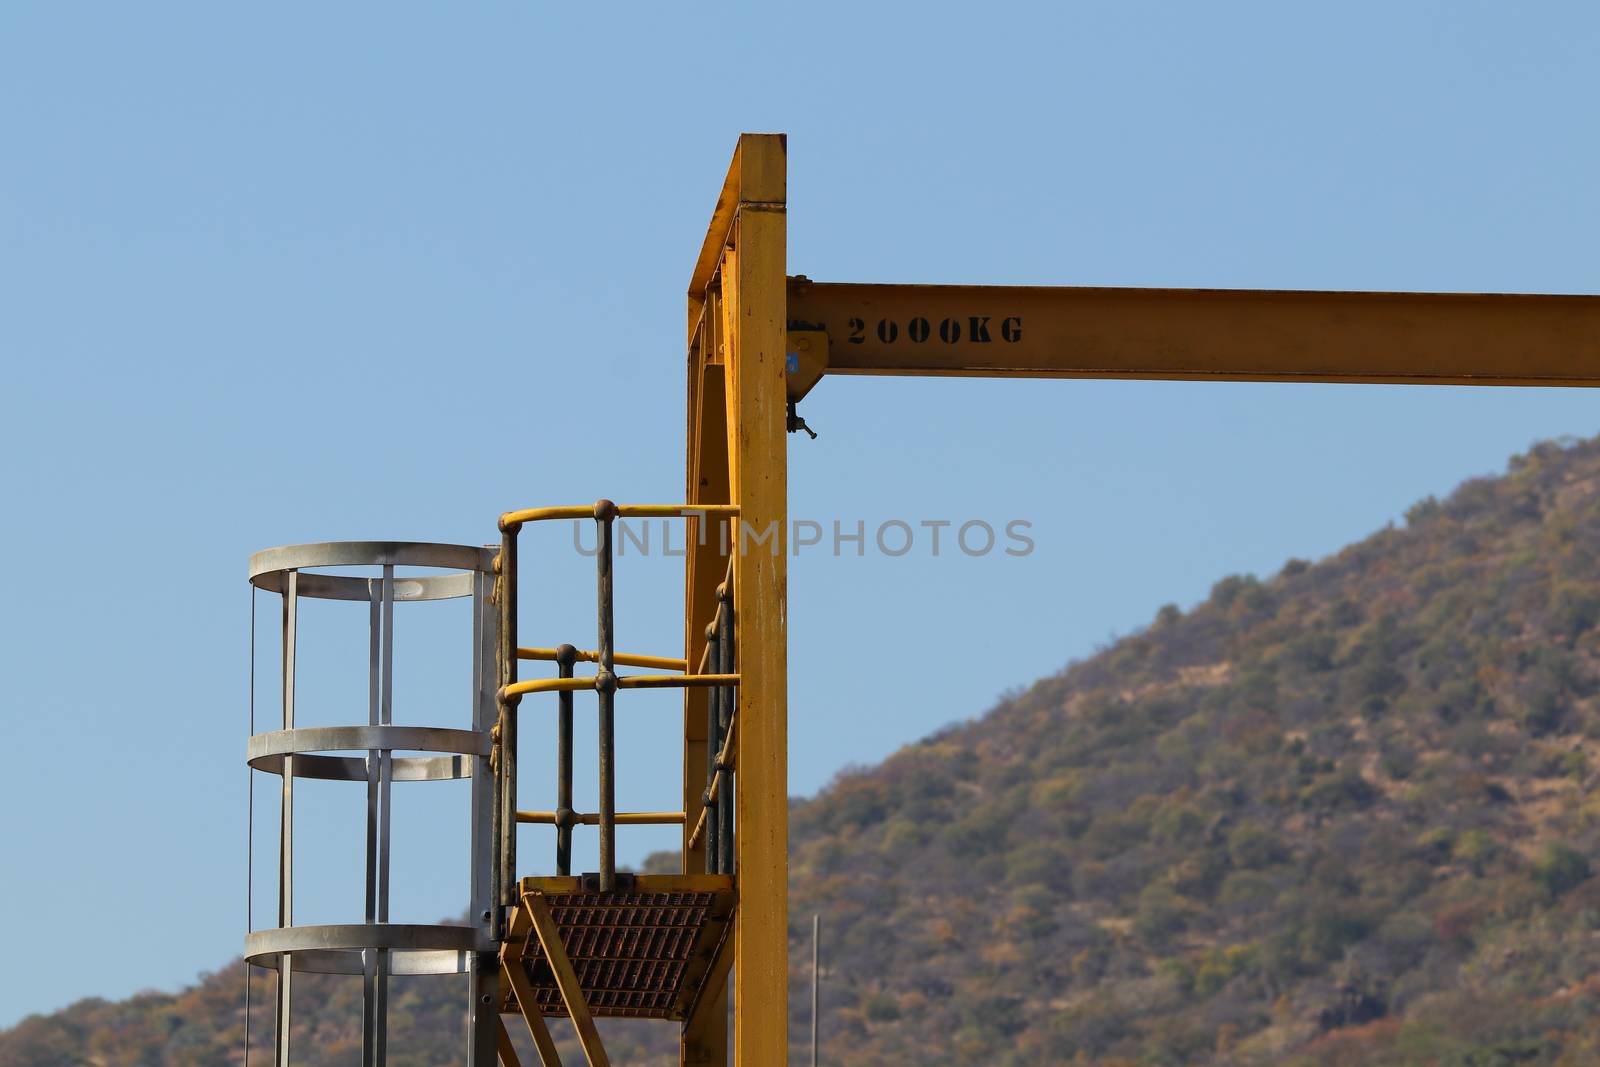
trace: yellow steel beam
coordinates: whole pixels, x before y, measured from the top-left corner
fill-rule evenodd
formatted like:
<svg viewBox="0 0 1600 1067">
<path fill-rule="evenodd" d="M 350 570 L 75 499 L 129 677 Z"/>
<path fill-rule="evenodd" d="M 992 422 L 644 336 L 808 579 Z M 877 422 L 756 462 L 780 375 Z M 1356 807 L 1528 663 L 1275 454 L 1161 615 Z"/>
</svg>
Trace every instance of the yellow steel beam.
<svg viewBox="0 0 1600 1067">
<path fill-rule="evenodd" d="M 711 965 L 690 1008 L 683 1029 L 685 1036 L 685 1051 L 682 1058 L 686 1061 L 691 1061 L 691 1053 L 697 1054 L 703 1059 L 708 1058 L 707 1043 L 714 1042 L 724 1063 L 726 1059 L 727 1012 L 727 979 L 734 957 L 733 945 L 727 943 L 737 922 L 737 912 L 734 920 L 715 949 Z M 690 1035 L 697 1041 L 704 1042 L 691 1049 L 689 1045 Z"/>
<path fill-rule="evenodd" d="M 533 928 L 552 970 L 556 983 L 585 1054 L 591 1067 L 610 1067 L 610 1063 L 577 977 L 560 937 L 559 930 L 543 895 L 539 892 L 523 893 L 522 903 L 532 922 Z M 519 1004 L 525 1004 L 519 992 Z M 524 1016 L 532 1014 L 524 1007 Z"/>
<path fill-rule="evenodd" d="M 691 500 L 726 501 L 729 495 L 723 366 L 706 364 L 703 351 L 715 343 L 715 338 L 707 336 L 689 352 L 689 398 L 686 497 Z M 709 529 L 692 528 L 686 540 L 684 649 L 686 662 L 696 664 L 695 673 L 703 673 L 709 666 L 705 627 L 714 616 L 717 603 L 714 591 L 726 572 L 727 561 L 721 553 L 724 526 Z M 703 812 L 702 793 L 707 777 L 707 690 L 687 689 L 684 696 L 683 801 L 687 822 L 694 822 Z M 686 837 L 682 844 L 683 872 L 706 870 L 705 847 Z M 714 310 L 717 297 L 713 292 L 709 299 Z M 726 1053 L 716 1064 L 726 1063 Z"/>
<path fill-rule="evenodd" d="M 689 339 L 691 343 L 705 296 L 713 287 L 713 279 L 720 269 L 723 250 L 733 242 L 733 233 L 743 208 L 753 205 L 775 206 L 783 211 L 786 198 L 786 137 L 780 134 L 747 134 L 740 137 L 713 212 L 712 218 L 692 272 L 689 288 Z"/>
<path fill-rule="evenodd" d="M 544 1067 L 561 1067 L 561 1061 L 524 968 L 523 961 L 527 954 L 530 938 L 534 935 L 532 919 L 525 907 L 517 907 L 513 912 L 506 940 L 501 949 L 501 986 L 511 990 L 519 1010 L 523 1015 Z M 509 1046 L 509 1036 L 502 1025 L 502 1050 Z"/>
<path fill-rule="evenodd" d="M 513 911 L 509 921 L 505 942 L 502 946 L 501 955 L 503 962 L 513 962 L 522 960 L 528 952 L 529 940 L 533 935 L 532 922 L 525 909 L 517 906 Z"/>
<path fill-rule="evenodd" d="M 512 963 L 502 967 L 502 977 L 509 983 L 544 1067 L 562 1067 L 562 1062 L 556 1045 L 545 1021 L 530 981 L 520 963 Z M 514 1050 L 511 1046 L 509 1034 L 505 1029 L 502 1020 L 500 1030 L 502 1059 L 506 1061 L 508 1067 L 518 1067 Z"/>
<path fill-rule="evenodd" d="M 786 144 L 781 135 L 742 136 L 693 271 L 688 296 L 688 405 L 687 500 L 730 501 L 739 509 L 724 543 L 700 543 L 691 549 L 686 578 L 685 660 L 698 664 L 705 650 L 704 629 L 714 616 L 718 584 L 733 582 L 746 750 L 736 804 L 735 862 L 741 897 L 733 935 L 736 1013 L 733 1060 L 744 1067 L 787 1063 L 787 730 L 785 642 L 786 574 L 782 543 L 786 525 L 784 256 L 785 250 Z M 704 818 L 700 794 L 708 762 L 703 694 L 690 690 L 685 698 L 684 749 L 685 869 L 704 863 L 703 846 L 688 828 Z M 722 1067 L 727 1063 L 726 988 L 700 1003 L 681 1033 L 680 1062 L 687 1067 Z M 741 551 L 744 529 L 761 538 L 754 553 Z M 723 553 L 733 553 L 731 573 Z"/>
<path fill-rule="evenodd" d="M 785 295 L 786 219 L 786 143 L 781 136 L 744 135 L 740 144 L 740 193 L 733 247 L 724 253 L 722 275 L 730 412 L 728 437 L 732 498 L 739 507 L 740 529 L 733 548 L 733 590 L 740 692 L 740 771 L 735 792 L 735 869 L 740 902 L 735 921 L 734 999 L 734 1061 L 737 1067 L 767 1067 L 788 1063 L 787 793 L 786 532 L 787 523 Z"/>
<path fill-rule="evenodd" d="M 731 499 L 726 412 L 726 368 L 721 364 L 720 289 L 697 266 L 688 297 L 687 424 L 685 501 L 724 503 Z M 728 526 L 725 521 L 692 523 L 686 538 L 684 648 L 686 661 L 703 671 L 709 646 L 704 631 L 716 609 L 715 589 L 727 570 L 720 546 L 732 541 L 721 536 Z M 706 870 L 706 846 L 690 836 L 688 823 L 704 817 L 702 794 L 710 756 L 706 719 L 709 689 L 686 689 L 683 707 L 683 804 L 686 815 L 682 853 L 683 873 Z M 680 1029 L 680 1067 L 726 1067 L 728 1050 L 727 1002 L 725 986 Z M 726 183 L 706 241 L 719 257 L 737 204 L 737 172 L 739 155 L 737 151 Z"/>
<path fill-rule="evenodd" d="M 1487 294 L 889 285 L 816 283 L 793 277 L 788 280 L 787 316 L 792 327 L 820 327 L 827 335 L 827 374 L 846 374 L 1409 383 L 1413 384 L 1600 386 L 1600 296 Z"/>
</svg>

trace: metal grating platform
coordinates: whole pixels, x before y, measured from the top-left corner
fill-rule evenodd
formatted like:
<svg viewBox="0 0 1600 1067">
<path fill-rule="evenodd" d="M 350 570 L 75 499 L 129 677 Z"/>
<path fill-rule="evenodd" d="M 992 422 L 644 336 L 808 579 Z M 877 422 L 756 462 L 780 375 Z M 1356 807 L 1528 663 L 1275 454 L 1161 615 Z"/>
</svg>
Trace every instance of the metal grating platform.
<svg viewBox="0 0 1600 1067">
<path fill-rule="evenodd" d="M 722 875 L 620 875 L 617 891 L 600 893 L 592 876 L 528 878 L 521 880 L 522 893 L 541 893 L 555 922 L 590 1011 L 593 1016 L 683 1020 L 693 1008 L 709 975 L 726 974 L 715 966 L 724 947 L 735 902 L 733 877 Z M 529 976 L 542 1016 L 566 1016 L 568 1012 L 540 943 L 531 933 L 508 950 L 506 964 L 521 966 Z M 532 928 L 519 915 L 510 925 L 519 934 Z M 517 1011 L 514 999 L 504 990 L 503 1011 Z"/>
</svg>

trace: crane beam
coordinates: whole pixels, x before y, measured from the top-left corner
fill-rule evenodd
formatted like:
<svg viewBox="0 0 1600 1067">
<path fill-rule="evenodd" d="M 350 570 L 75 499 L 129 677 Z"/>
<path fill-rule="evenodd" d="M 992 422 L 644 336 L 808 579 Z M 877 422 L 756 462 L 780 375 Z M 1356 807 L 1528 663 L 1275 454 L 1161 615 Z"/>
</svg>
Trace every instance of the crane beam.
<svg viewBox="0 0 1600 1067">
<path fill-rule="evenodd" d="M 786 289 L 789 330 L 826 333 L 826 374 L 1409 383 L 1471 385 L 1600 386 L 1600 295 L 1556 295 L 818 283 L 792 276 Z"/>
</svg>

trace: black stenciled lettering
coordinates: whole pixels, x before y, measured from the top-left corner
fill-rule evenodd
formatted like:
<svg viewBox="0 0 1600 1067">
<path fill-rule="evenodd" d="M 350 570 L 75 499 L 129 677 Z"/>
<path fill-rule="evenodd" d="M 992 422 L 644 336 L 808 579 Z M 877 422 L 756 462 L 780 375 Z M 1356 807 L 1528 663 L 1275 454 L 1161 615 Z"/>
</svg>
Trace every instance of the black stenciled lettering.
<svg viewBox="0 0 1600 1067">
<path fill-rule="evenodd" d="M 882 318 L 877 325 L 877 334 L 881 342 L 885 344 L 893 343 L 898 338 L 898 324 L 892 320 Z"/>
<path fill-rule="evenodd" d="M 992 339 L 988 328 L 989 316 L 970 316 L 969 321 L 969 339 L 975 343 L 989 343 Z"/>
<path fill-rule="evenodd" d="M 944 318 L 939 325 L 939 336 L 944 343 L 951 344 L 958 342 L 961 338 L 961 325 L 958 319 Z"/>
<path fill-rule="evenodd" d="M 931 332 L 930 322 L 924 317 L 918 316 L 911 319 L 908 325 L 908 337 L 915 343 L 923 343 L 927 341 Z"/>
<path fill-rule="evenodd" d="M 1002 339 L 1009 343 L 1015 343 L 1021 340 L 1022 332 L 1022 320 L 1020 316 L 1006 317 L 1002 322 L 1000 330 Z"/>
<path fill-rule="evenodd" d="M 848 323 L 849 331 L 848 342 L 852 344 L 859 344 L 864 343 L 865 337 L 865 321 L 859 318 L 849 318 Z"/>
</svg>

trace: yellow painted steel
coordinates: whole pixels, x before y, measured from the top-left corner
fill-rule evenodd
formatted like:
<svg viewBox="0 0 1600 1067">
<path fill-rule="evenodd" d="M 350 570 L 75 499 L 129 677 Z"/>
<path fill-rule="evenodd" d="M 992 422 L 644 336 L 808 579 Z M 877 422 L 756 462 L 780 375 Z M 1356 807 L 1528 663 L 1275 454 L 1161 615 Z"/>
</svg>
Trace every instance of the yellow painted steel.
<svg viewBox="0 0 1600 1067">
<path fill-rule="evenodd" d="M 576 506 L 552 506 L 526 509 L 504 513 L 500 519 L 500 529 L 506 530 L 533 522 L 566 519 L 594 519 L 594 505 L 578 505 Z"/>
<path fill-rule="evenodd" d="M 692 845 L 698 844 L 704 835 L 707 817 L 709 809 L 703 806 L 689 836 Z M 724 771 L 720 768 L 714 775 L 710 784 L 705 791 L 705 796 L 709 802 L 715 802 L 718 798 L 724 782 Z"/>
<path fill-rule="evenodd" d="M 708 515 L 737 515 L 738 507 L 730 505 L 617 505 L 615 515 L 619 518 L 701 518 Z M 594 505 L 539 507 L 506 512 L 499 518 L 500 529 L 508 531 L 529 523 L 544 521 L 591 519 L 596 518 Z"/>
<path fill-rule="evenodd" d="M 512 991 L 544 1067 L 563 1067 L 559 1052 L 542 1014 L 529 980 L 520 963 L 514 962 L 502 966 L 501 979 Z M 508 1067 L 520 1067 L 502 1019 L 499 1031 L 499 1046 L 502 1062 Z"/>
<path fill-rule="evenodd" d="M 614 653 L 613 658 L 614 665 L 680 671 L 686 670 L 686 661 L 680 658 L 662 657 L 623 653 Z M 516 652 L 519 660 L 554 662 L 557 658 L 557 650 L 553 648 L 519 647 Z M 593 650 L 576 650 L 575 657 L 578 662 L 598 662 L 598 652 Z"/>
<path fill-rule="evenodd" d="M 622 666 L 678 671 L 682 672 L 687 669 L 686 660 L 679 658 L 658 657 L 621 653 L 613 655 L 613 663 Z M 580 652 L 579 659 L 589 662 L 598 662 L 598 652 Z"/>
<path fill-rule="evenodd" d="M 582 1048 L 591 1067 L 610 1067 L 610 1062 L 563 943 L 557 926 L 543 895 L 538 892 L 526 892 L 522 896 L 523 908 L 530 917 L 538 939 Z M 524 1015 L 539 1011 L 536 1003 L 531 1005 L 524 1001 L 519 990 L 518 1001 Z"/>
<path fill-rule="evenodd" d="M 521 1067 L 519 1058 L 513 1045 L 508 1031 L 505 1026 L 503 1017 L 497 1017 L 496 1021 L 497 1031 L 497 1049 L 500 1064 L 504 1067 Z M 556 1063 L 559 1067 L 559 1054 Z"/>
<path fill-rule="evenodd" d="M 829 338 L 825 329 L 815 328 L 796 328 L 792 326 L 787 330 L 785 344 L 787 361 L 786 388 L 788 399 L 794 401 L 804 397 L 827 371 L 829 360 Z"/>
<path fill-rule="evenodd" d="M 647 675 L 617 676 L 617 687 L 621 689 L 670 688 L 685 687 L 708 688 L 730 686 L 736 687 L 740 685 L 740 674 L 699 674 L 697 675 L 671 675 L 653 676 Z"/>
<path fill-rule="evenodd" d="M 697 846 L 703 838 L 706 820 L 709 808 L 702 805 L 697 818 L 688 836 L 688 841 L 691 848 Z M 711 799 L 711 786 L 706 789 L 706 796 Z M 714 781 L 713 786 L 719 783 Z"/>
<path fill-rule="evenodd" d="M 787 317 L 826 334 L 826 374 L 1404 383 L 1468 385 L 1600 386 L 1600 297 L 1588 295 L 1286 291 L 815 283 L 802 277 L 788 280 Z M 790 383 L 802 394 L 815 376 Z"/>
<path fill-rule="evenodd" d="M 680 1062 L 685 1064 L 710 1062 L 725 1063 L 727 1055 L 727 980 L 735 955 L 731 945 L 725 941 L 717 946 L 711 964 L 682 1028 L 682 1039 L 680 1047 Z M 729 924 L 725 938 L 731 939 L 733 924 Z"/>
<path fill-rule="evenodd" d="M 737 505 L 618 505 L 618 516 L 624 518 L 646 518 L 650 517 L 669 518 L 697 518 L 705 515 L 736 516 L 739 510 Z"/>
<path fill-rule="evenodd" d="M 706 357 L 718 344 L 715 331 L 710 329 L 690 351 L 687 362 L 688 392 L 685 499 L 698 502 L 722 502 L 730 499 L 724 367 Z M 686 533 L 684 645 L 686 659 L 697 664 L 696 674 L 708 669 L 706 629 L 717 611 L 716 587 L 727 575 L 729 562 L 720 552 L 720 544 L 732 544 L 732 537 L 723 536 L 727 520 L 715 520 L 718 529 L 690 527 Z M 682 802 L 686 815 L 682 852 L 684 872 L 704 871 L 707 861 L 705 842 L 692 840 L 687 821 L 704 818 L 703 793 L 709 759 L 706 714 L 710 690 L 690 688 L 683 692 Z M 703 990 L 695 1010 L 680 1030 L 680 1063 L 689 1067 L 726 1067 L 728 1052 L 728 1010 L 725 973 L 715 989 Z M 720 295 L 715 289 L 690 296 L 690 318 L 696 318 L 700 301 L 710 306 L 717 320 Z M 731 927 L 721 958 L 732 959 Z"/>
<path fill-rule="evenodd" d="M 786 443 L 785 258 L 786 142 L 781 136 L 741 137 L 740 193 L 733 247 L 723 254 L 722 286 L 729 407 L 728 446 L 732 500 L 740 506 L 740 535 L 733 547 L 733 589 L 740 676 L 740 772 L 735 798 L 735 871 L 741 899 L 735 926 L 734 999 L 734 1061 L 737 1067 L 766 1067 L 788 1063 L 788 861 L 786 575 L 787 480 Z M 746 529 L 771 536 L 770 547 L 753 547 L 743 535 Z"/>
<path fill-rule="evenodd" d="M 787 1063 L 787 726 L 785 637 L 786 411 L 784 295 L 786 144 L 782 135 L 742 135 L 692 273 L 687 302 L 688 392 L 686 491 L 688 500 L 738 504 L 739 520 L 722 547 L 707 537 L 690 551 L 686 569 L 685 660 L 702 662 L 706 628 L 717 608 L 716 592 L 731 564 L 746 750 L 735 805 L 735 862 L 740 901 L 734 922 L 734 1061 L 742 1067 L 763 1067 Z M 724 1067 L 727 1061 L 727 989 L 706 993 L 683 1028 L 679 1062 L 686 1067 Z M 686 817 L 703 824 L 702 788 L 713 753 L 707 751 L 705 702 L 699 691 L 689 690 L 684 703 L 684 804 Z M 704 845 L 685 824 L 685 863 L 704 863 Z M 748 530 L 773 551 L 742 552 Z"/>
<path fill-rule="evenodd" d="M 641 893 L 715 893 L 730 889 L 730 879 L 724 875 L 692 874 L 655 874 L 641 873 L 634 876 L 635 888 Z M 580 890 L 585 882 L 581 876 L 530 876 L 519 879 L 519 887 L 523 896 L 535 892 L 544 894 L 547 899 Z"/>
<path fill-rule="evenodd" d="M 647 675 L 617 676 L 615 680 L 617 689 L 679 688 L 708 688 L 740 685 L 740 676 L 736 674 L 705 674 L 701 675 Z M 538 693 L 583 691 L 596 689 L 597 676 L 578 676 L 569 678 L 551 678 L 522 680 L 504 687 L 499 691 L 502 699 Z"/>
<path fill-rule="evenodd" d="M 595 682 L 593 675 L 583 677 L 534 679 L 516 682 L 502 688 L 500 692 L 501 699 L 536 693 L 593 690 Z"/>
<path fill-rule="evenodd" d="M 684 823 L 686 815 L 682 812 L 640 812 L 636 813 L 615 813 L 614 820 L 617 825 L 675 825 Z M 550 811 L 517 811 L 516 816 L 517 823 L 554 825 L 557 821 L 557 813 Z M 599 825 L 599 813 L 574 813 L 573 819 L 575 823 L 583 825 Z"/>
<path fill-rule="evenodd" d="M 736 712 L 729 720 L 728 731 L 712 765 L 715 769 L 704 795 L 707 800 L 714 801 L 719 797 L 725 776 L 730 775 L 735 769 L 737 748 L 736 737 L 739 716 Z M 705 827 L 707 810 L 702 804 L 688 839 L 688 847 L 692 848 L 700 843 Z"/>
<path fill-rule="evenodd" d="M 729 718 L 727 731 L 721 747 L 716 755 L 714 765 L 717 769 L 718 777 L 725 770 L 730 772 L 734 769 L 737 757 L 737 744 L 736 740 L 739 717 L 737 712 Z"/>
</svg>

